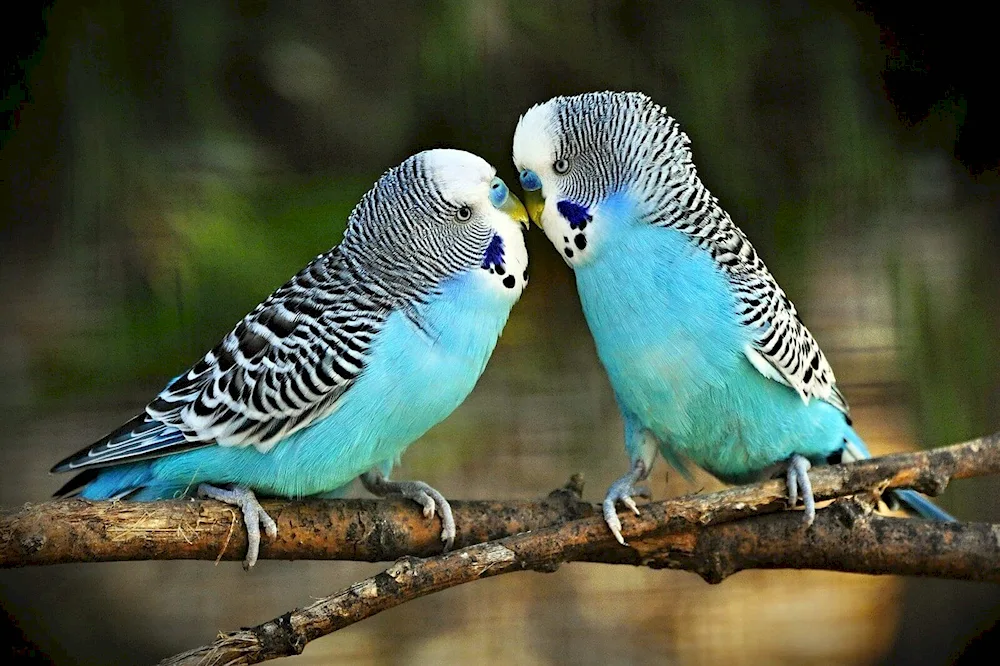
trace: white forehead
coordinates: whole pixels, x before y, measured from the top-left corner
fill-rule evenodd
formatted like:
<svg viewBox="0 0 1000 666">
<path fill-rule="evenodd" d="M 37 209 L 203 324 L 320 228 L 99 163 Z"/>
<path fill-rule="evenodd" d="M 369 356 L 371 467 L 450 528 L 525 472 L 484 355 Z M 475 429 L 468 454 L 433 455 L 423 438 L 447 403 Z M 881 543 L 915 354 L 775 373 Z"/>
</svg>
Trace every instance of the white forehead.
<svg viewBox="0 0 1000 666">
<path fill-rule="evenodd" d="M 554 149 L 553 143 L 557 130 L 555 120 L 555 100 L 551 100 L 542 104 L 537 105 L 528 110 L 521 118 L 515 131 L 513 142 L 513 157 L 515 164 L 520 168 L 537 168 L 552 161 Z"/>
<path fill-rule="evenodd" d="M 456 200 L 482 194 L 488 190 L 483 186 L 490 182 L 497 171 L 481 157 L 465 151 L 453 149 L 434 149 L 423 152 L 421 156 L 425 169 L 446 199 Z"/>
</svg>

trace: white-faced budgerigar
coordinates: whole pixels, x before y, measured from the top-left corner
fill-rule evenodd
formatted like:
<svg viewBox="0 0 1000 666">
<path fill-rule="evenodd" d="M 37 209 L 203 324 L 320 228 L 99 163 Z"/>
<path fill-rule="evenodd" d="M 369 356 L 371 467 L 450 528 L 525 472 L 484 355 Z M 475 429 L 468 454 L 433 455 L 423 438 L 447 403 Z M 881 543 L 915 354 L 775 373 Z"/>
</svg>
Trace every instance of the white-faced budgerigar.
<svg viewBox="0 0 1000 666">
<path fill-rule="evenodd" d="M 523 236 L 529 222 L 525 209 L 487 162 L 465 151 L 441 149 L 419 153 L 384 174 L 351 213 L 342 243 L 319 256 L 240 321 L 224 339 L 186 372 L 171 381 L 142 413 L 90 447 L 55 465 L 53 472 L 85 470 L 55 494 L 95 499 L 121 498 L 151 500 L 197 494 L 241 507 L 250 539 L 244 567 L 250 568 L 258 557 L 261 524 L 273 538 L 277 526 L 259 504 L 254 494 L 296 498 L 331 493 L 360 476 L 365 487 L 376 495 L 399 494 L 421 504 L 428 519 L 439 512 L 446 550 L 456 534 L 450 506 L 441 494 L 423 482 L 386 480 L 393 465 L 412 442 L 450 414 L 472 391 L 527 280 L 527 256 Z"/>
<path fill-rule="evenodd" d="M 815 507 L 808 474 L 811 465 L 869 458 L 866 447 L 851 426 L 848 408 L 824 354 L 744 234 L 700 181 L 689 148 L 689 139 L 674 120 L 644 94 L 607 92 L 556 98 L 527 110 L 516 127 L 512 155 L 519 172 L 528 212 L 574 271 L 582 307 L 623 416 L 626 450 L 632 463 L 630 471 L 611 486 L 604 502 L 604 517 L 619 541 L 624 543 L 615 506 L 620 501 L 638 514 L 633 496 L 647 493 L 635 485 L 648 476 L 657 450 L 684 475 L 687 459 L 728 483 L 745 483 L 784 471 L 792 506 L 802 497 L 807 525 L 814 520 Z M 905 489 L 894 493 L 901 502 L 926 517 L 951 519 L 920 494 Z"/>
</svg>

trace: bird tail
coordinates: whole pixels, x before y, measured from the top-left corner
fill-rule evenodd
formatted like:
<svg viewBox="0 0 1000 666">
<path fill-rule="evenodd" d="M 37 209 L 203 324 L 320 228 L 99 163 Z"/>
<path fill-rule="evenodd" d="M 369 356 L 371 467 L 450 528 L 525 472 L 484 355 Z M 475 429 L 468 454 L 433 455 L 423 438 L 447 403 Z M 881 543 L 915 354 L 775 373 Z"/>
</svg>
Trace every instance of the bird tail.
<svg viewBox="0 0 1000 666">
<path fill-rule="evenodd" d="M 930 500 L 918 492 L 910 489 L 894 489 L 887 492 L 884 498 L 891 509 L 900 506 L 909 513 L 917 515 L 925 519 L 947 522 L 955 522 L 955 518 L 937 506 Z M 872 458 L 864 443 L 853 429 L 848 426 L 845 436 L 845 445 L 843 462 Z"/>
<path fill-rule="evenodd" d="M 907 510 L 916 514 L 925 519 L 947 522 L 955 522 L 955 518 L 946 512 L 920 493 L 913 490 L 905 489 L 896 489 L 889 492 L 895 500 L 896 500 Z"/>
<path fill-rule="evenodd" d="M 146 485 L 151 480 L 149 465 L 141 462 L 107 468 L 87 469 L 72 477 L 69 482 L 54 493 L 54 497 L 77 496 L 84 499 L 97 500 L 128 498 Z"/>
</svg>

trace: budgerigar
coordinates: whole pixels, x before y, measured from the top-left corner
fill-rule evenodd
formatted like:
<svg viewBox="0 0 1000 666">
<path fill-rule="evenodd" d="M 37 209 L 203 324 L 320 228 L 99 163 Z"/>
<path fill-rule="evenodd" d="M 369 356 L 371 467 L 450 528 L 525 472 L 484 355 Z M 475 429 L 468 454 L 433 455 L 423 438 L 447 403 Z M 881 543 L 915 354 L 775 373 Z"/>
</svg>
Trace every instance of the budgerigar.
<svg viewBox="0 0 1000 666">
<path fill-rule="evenodd" d="M 121 498 L 151 500 L 197 494 L 241 507 L 250 539 L 244 567 L 252 567 L 258 556 L 261 525 L 272 538 L 277 528 L 254 494 L 296 498 L 331 493 L 358 477 L 376 495 L 400 494 L 421 504 L 428 519 L 439 512 L 445 549 L 451 546 L 456 531 L 450 507 L 444 496 L 423 482 L 386 480 L 393 465 L 412 442 L 450 414 L 473 389 L 527 280 L 527 256 L 523 236 L 529 222 L 524 208 L 486 161 L 465 151 L 442 149 L 418 153 L 384 174 L 351 213 L 342 243 L 319 256 L 240 321 L 228 335 L 189 370 L 172 380 L 142 413 L 90 447 L 55 465 L 53 472 L 85 470 L 57 492 L 92 499 Z"/>
<path fill-rule="evenodd" d="M 785 471 L 792 506 L 801 496 L 808 525 L 814 520 L 815 507 L 808 474 L 811 465 L 869 458 L 866 447 L 851 426 L 848 407 L 824 354 L 744 234 L 700 181 L 691 157 L 688 137 L 662 109 L 643 94 L 605 92 L 555 98 L 528 110 L 519 121 L 513 141 L 513 159 L 520 173 L 527 210 L 574 271 L 582 307 L 623 417 L 630 471 L 611 486 L 604 502 L 604 517 L 620 543 L 624 543 L 615 504 L 620 501 L 638 514 L 633 496 L 648 492 L 635 486 L 649 474 L 657 450 L 683 474 L 688 460 L 728 483 L 745 483 Z M 926 517 L 951 518 L 915 491 L 897 491 L 898 500 Z"/>
</svg>

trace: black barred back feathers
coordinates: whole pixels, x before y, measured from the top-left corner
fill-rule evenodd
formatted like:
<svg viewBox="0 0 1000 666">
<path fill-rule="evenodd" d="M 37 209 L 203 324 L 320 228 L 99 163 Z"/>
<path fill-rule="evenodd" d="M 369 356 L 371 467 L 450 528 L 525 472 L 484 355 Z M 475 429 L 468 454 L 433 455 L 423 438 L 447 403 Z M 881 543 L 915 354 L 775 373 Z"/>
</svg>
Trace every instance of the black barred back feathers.
<svg viewBox="0 0 1000 666">
<path fill-rule="evenodd" d="M 435 183 L 425 153 L 419 153 L 384 174 L 351 212 L 342 244 L 317 257 L 246 316 L 216 346 L 186 372 L 172 381 L 140 415 L 103 439 L 55 466 L 53 471 L 105 466 L 127 460 L 139 460 L 222 442 L 232 446 L 253 445 L 264 451 L 291 433 L 327 415 L 363 370 L 370 346 L 392 312 L 403 309 L 414 318 L 413 306 L 435 293 L 442 281 L 459 272 L 478 268 L 493 237 L 492 229 L 484 224 L 454 222 L 459 203 L 448 201 Z"/>
<path fill-rule="evenodd" d="M 848 415 L 848 405 L 836 386 L 833 371 L 815 339 L 802 323 L 794 307 L 745 236 L 698 177 L 689 146 L 690 141 L 677 122 L 643 93 L 600 92 L 552 99 L 555 149 L 554 160 L 565 159 L 573 165 L 560 187 L 566 199 L 590 207 L 614 193 L 626 191 L 637 200 L 647 223 L 678 230 L 711 256 L 731 281 L 739 306 L 735 316 L 754 333 L 756 353 L 774 370 L 758 369 L 795 389 L 806 400 L 813 397 L 825 400 Z"/>
</svg>

